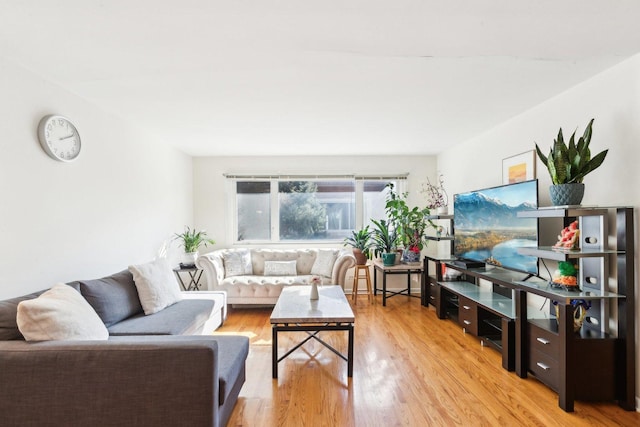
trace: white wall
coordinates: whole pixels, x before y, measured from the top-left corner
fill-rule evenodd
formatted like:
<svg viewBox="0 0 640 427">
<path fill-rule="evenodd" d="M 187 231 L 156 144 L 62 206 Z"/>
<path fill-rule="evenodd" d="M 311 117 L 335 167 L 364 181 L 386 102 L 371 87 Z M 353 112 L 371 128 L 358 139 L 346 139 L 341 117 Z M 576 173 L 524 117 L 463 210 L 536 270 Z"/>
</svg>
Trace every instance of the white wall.
<svg viewBox="0 0 640 427">
<path fill-rule="evenodd" d="M 167 239 L 192 221 L 192 165 L 191 158 L 149 137 L 120 118 L 99 110 L 91 104 L 16 64 L 0 58 L 0 115 L 0 144 L 2 151 L 0 158 L 0 235 L 3 243 L 0 247 L 0 299 L 46 288 L 59 281 L 101 277 L 126 268 L 129 264 L 144 262 L 153 258 Z M 62 163 L 49 158 L 40 147 L 37 137 L 37 125 L 42 116 L 55 113 L 67 116 L 76 124 L 82 139 L 82 152 L 74 163 Z"/>
<path fill-rule="evenodd" d="M 224 173 L 245 174 L 362 174 L 367 175 L 409 173 L 407 184 L 409 194 L 408 201 L 412 204 L 424 206 L 426 201 L 419 193 L 422 183 L 428 178 L 433 181 L 436 173 L 435 156 L 358 156 L 294 157 L 200 157 L 194 159 L 194 217 L 196 226 L 207 230 L 209 234 L 217 243 L 214 248 L 226 248 L 232 246 L 231 226 L 228 222 L 227 214 L 228 206 Z"/>
<path fill-rule="evenodd" d="M 640 156 L 640 54 L 601 74 L 596 76 L 499 126 L 492 130 L 438 156 L 438 167 L 447 179 L 449 192 L 454 193 L 501 184 L 502 159 L 535 148 L 534 141 L 547 153 L 561 126 L 567 139 L 577 127 L 580 136 L 591 118 L 595 118 L 591 147 L 592 155 L 609 148 L 608 156 L 601 167 L 586 177 L 584 205 L 610 206 L 614 205 L 633 206 L 636 226 L 635 240 L 636 256 L 635 262 L 636 284 L 640 265 L 638 261 L 638 208 L 640 204 L 640 170 L 638 163 Z M 541 206 L 549 206 L 548 187 L 551 183 L 546 167 L 538 159 L 537 170 Z M 636 331 L 640 330 L 638 311 L 640 298 L 636 285 Z M 640 364 L 636 362 L 637 378 L 636 384 L 640 384 Z M 640 355 L 636 338 L 636 359 Z"/>
</svg>

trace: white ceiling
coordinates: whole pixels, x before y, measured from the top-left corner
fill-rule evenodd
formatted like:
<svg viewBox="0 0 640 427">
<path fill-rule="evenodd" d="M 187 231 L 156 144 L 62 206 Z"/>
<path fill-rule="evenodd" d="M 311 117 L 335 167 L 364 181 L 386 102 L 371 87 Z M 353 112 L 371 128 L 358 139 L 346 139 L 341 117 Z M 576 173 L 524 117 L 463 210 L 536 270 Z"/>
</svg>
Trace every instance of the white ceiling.
<svg viewBox="0 0 640 427">
<path fill-rule="evenodd" d="M 640 1 L 629 0 L 227 0 L 0 0 L 0 54 L 34 71 L 108 111 L 120 115 L 192 155 L 375 154 L 435 154 L 495 126 L 640 51 Z"/>
</svg>

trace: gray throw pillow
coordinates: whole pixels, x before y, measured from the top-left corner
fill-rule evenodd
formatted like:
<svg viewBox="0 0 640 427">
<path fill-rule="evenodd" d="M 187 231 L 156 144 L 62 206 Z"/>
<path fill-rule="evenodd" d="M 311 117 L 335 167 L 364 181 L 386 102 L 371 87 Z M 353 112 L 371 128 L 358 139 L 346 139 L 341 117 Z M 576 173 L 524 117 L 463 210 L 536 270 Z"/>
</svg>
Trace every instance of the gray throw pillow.
<svg viewBox="0 0 640 427">
<path fill-rule="evenodd" d="M 33 299 L 45 292 L 45 290 L 13 298 L 6 300 L 0 301 L 0 341 L 13 340 L 24 340 L 24 337 L 18 328 L 16 319 L 17 315 L 17 310 L 18 304 L 22 301 Z"/>
<path fill-rule="evenodd" d="M 80 281 L 80 291 L 82 295 L 93 308 L 106 326 L 108 327 L 125 319 L 140 313 L 143 311 L 135 284 L 133 279 L 133 275 L 127 269 L 120 272 L 100 279 Z"/>
</svg>

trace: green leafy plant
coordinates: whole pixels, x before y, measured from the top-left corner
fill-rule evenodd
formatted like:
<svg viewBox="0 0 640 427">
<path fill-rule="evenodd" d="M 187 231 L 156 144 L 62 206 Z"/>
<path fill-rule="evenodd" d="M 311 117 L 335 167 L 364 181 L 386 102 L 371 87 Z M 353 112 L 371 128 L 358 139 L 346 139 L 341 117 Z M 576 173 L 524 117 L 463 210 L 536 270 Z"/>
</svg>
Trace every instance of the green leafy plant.
<svg viewBox="0 0 640 427">
<path fill-rule="evenodd" d="M 434 226 L 433 222 L 426 217 L 431 214 L 429 208 L 409 207 L 406 201 L 407 193 L 399 194 L 394 190 L 393 184 L 388 184 L 389 190 L 386 202 L 385 208 L 390 224 L 397 233 L 398 239 L 407 249 L 415 249 L 422 250 L 426 241 L 424 237 L 427 227 Z"/>
<path fill-rule="evenodd" d="M 214 240 L 207 238 L 207 234 L 206 231 L 198 231 L 194 229 L 193 230 L 186 226 L 184 233 L 175 233 L 174 240 L 181 240 L 181 243 L 186 253 L 197 252 L 201 245 L 207 246 L 209 244 L 213 245 L 215 242 Z"/>
<path fill-rule="evenodd" d="M 367 261 L 370 257 L 370 253 L 373 246 L 372 237 L 372 232 L 367 225 L 366 227 L 357 231 L 352 231 L 350 236 L 344 239 L 344 246 L 349 246 L 353 247 L 353 253 L 356 259 L 356 263 L 359 265 L 365 265 Z"/>
<path fill-rule="evenodd" d="M 584 132 L 583 136 L 579 138 L 578 143 L 575 143 L 575 130 L 572 135 L 568 145 L 565 143 L 561 127 L 559 131 L 558 136 L 550 150 L 548 157 L 544 155 L 536 142 L 536 148 L 537 154 L 545 166 L 548 168 L 553 184 L 582 183 L 585 176 L 600 166 L 603 162 L 607 154 L 608 150 L 604 150 L 591 159 L 589 146 L 592 135 L 592 125 L 595 119 L 591 119 Z"/>
<path fill-rule="evenodd" d="M 374 252 L 378 255 L 385 253 L 390 253 L 395 249 L 398 236 L 395 230 L 390 227 L 388 222 L 384 219 L 378 220 L 371 220 L 375 227 L 372 232 L 372 237 Z"/>
<path fill-rule="evenodd" d="M 365 227 L 357 231 L 352 231 L 350 236 L 344 239 L 344 246 L 350 246 L 355 249 L 359 249 L 364 253 L 368 253 L 373 246 L 372 237 L 373 232 L 370 230 L 368 225 Z"/>
</svg>

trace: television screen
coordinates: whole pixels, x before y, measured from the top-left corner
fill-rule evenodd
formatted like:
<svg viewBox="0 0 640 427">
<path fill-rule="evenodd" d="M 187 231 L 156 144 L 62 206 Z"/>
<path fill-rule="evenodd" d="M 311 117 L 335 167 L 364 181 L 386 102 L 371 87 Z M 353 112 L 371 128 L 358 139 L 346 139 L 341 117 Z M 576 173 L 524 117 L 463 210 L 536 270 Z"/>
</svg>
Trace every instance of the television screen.
<svg viewBox="0 0 640 427">
<path fill-rule="evenodd" d="M 463 259 L 482 262 L 535 275 L 538 271 L 537 257 L 518 254 L 518 247 L 534 247 L 538 245 L 538 220 L 534 218 L 517 218 L 517 211 L 536 209 L 538 204 L 537 180 L 523 182 L 463 193 L 454 195 L 454 255 Z"/>
</svg>

